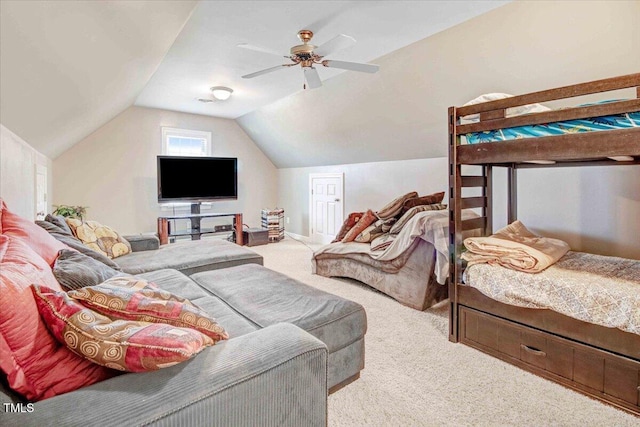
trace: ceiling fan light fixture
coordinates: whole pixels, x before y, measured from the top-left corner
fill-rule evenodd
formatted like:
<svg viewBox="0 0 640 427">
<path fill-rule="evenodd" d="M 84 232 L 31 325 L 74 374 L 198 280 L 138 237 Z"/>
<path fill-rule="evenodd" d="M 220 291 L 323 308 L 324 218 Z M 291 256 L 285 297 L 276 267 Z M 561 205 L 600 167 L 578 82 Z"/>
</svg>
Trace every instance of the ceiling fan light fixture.
<svg viewBox="0 0 640 427">
<path fill-rule="evenodd" d="M 215 86 L 210 88 L 212 92 L 213 97 L 217 100 L 223 101 L 228 100 L 232 93 L 233 93 L 233 89 L 227 87 L 219 86 Z"/>
</svg>

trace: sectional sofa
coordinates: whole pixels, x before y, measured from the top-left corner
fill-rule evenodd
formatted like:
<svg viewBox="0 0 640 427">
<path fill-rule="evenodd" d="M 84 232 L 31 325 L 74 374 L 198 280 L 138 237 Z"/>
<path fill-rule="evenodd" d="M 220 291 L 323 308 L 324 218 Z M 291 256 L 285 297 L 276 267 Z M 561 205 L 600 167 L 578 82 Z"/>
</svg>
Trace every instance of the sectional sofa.
<svg viewBox="0 0 640 427">
<path fill-rule="evenodd" d="M 13 376 L 3 367 L 0 401 L 8 403 L 0 415 L 2 425 L 38 426 L 45 425 L 175 425 L 228 426 L 258 425 L 275 426 L 327 425 L 327 393 L 357 379 L 364 364 L 364 337 L 367 325 L 364 309 L 358 304 L 305 285 L 293 279 L 263 267 L 261 257 L 248 249 L 224 241 L 204 240 L 173 245 L 139 254 L 136 262 L 125 261 L 127 270 L 167 291 L 187 298 L 211 315 L 226 329 L 230 338 L 204 350 L 186 362 L 152 372 L 121 374 L 85 387 L 33 402 L 14 392 L 7 384 Z M 0 262 L 14 269 L 13 248 L 20 241 L 36 247 L 43 236 L 32 228 L 32 223 L 22 228 L 13 224 L 0 230 Z M 0 325 L 2 358 L 7 357 L 6 326 L 11 322 L 0 314 Z M 0 224 L 16 215 L 7 215 L 4 204 Z M 3 295 L 6 286 L 13 286 L 3 278 Z M 24 303 L 26 310 L 31 302 L 27 299 Z M 47 260 L 33 260 L 40 265 Z"/>
</svg>

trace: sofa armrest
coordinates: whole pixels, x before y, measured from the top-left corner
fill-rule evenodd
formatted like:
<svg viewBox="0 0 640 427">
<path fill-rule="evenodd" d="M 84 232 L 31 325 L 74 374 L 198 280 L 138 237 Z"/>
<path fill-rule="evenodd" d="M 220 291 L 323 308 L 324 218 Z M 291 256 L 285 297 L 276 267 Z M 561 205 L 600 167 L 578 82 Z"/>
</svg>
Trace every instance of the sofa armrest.
<svg viewBox="0 0 640 427">
<path fill-rule="evenodd" d="M 261 425 L 296 426 L 327 426 L 327 348 L 321 341 L 294 325 L 281 323 L 214 345 L 187 362 L 153 372 L 121 375 L 79 390 L 34 403 L 31 413 L 3 413 L 0 418 L 9 425 L 32 426 L 52 425 L 79 426 L 95 425 L 106 426 L 142 425 L 167 426 L 238 426 Z"/>
<path fill-rule="evenodd" d="M 160 244 L 159 239 L 156 234 L 138 234 L 134 235 L 121 236 L 130 243 L 133 252 L 137 252 L 149 250 L 154 250 L 159 249 Z"/>
</svg>

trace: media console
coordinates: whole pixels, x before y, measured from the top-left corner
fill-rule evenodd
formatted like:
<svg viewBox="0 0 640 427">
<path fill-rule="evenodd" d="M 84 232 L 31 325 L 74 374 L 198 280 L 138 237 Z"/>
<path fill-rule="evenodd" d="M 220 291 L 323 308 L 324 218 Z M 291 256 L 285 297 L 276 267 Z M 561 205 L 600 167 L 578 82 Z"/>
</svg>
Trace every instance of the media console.
<svg viewBox="0 0 640 427">
<path fill-rule="evenodd" d="M 186 236 L 191 236 L 191 240 L 199 240 L 203 234 L 208 234 L 217 233 L 225 231 L 235 231 L 236 240 L 236 244 L 243 245 L 243 220 L 242 213 L 203 213 L 193 212 L 197 209 L 192 209 L 192 213 L 179 215 L 167 216 L 162 216 L 157 219 L 158 236 L 161 244 L 165 244 L 169 243 L 169 237 Z M 217 217 L 233 217 L 233 224 L 230 229 L 219 228 L 224 226 L 217 226 L 213 228 L 201 228 L 200 223 L 202 218 L 214 218 Z M 178 231 L 171 230 L 169 221 L 179 219 L 190 219 L 191 225 L 190 229 Z"/>
</svg>

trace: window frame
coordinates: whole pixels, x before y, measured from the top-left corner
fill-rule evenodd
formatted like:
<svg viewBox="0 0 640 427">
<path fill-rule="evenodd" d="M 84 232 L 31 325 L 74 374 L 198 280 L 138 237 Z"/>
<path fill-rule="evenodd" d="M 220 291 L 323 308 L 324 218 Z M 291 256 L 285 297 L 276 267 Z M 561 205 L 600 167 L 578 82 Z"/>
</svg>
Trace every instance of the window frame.
<svg viewBox="0 0 640 427">
<path fill-rule="evenodd" d="M 211 136 L 211 132 L 207 131 L 203 131 L 168 127 L 161 127 L 162 133 L 162 155 L 177 155 L 169 153 L 169 137 L 177 137 L 192 138 L 205 139 L 205 147 L 204 154 L 198 155 L 194 155 L 204 157 L 211 156 L 212 151 Z M 189 154 L 189 156 L 193 156 L 193 154 Z"/>
</svg>

